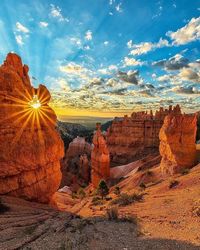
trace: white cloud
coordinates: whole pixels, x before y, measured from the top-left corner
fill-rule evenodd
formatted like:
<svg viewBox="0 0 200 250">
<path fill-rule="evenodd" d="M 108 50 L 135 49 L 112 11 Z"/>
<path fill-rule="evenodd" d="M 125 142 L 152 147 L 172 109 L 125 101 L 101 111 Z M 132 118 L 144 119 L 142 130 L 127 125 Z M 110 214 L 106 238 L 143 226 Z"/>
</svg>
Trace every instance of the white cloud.
<svg viewBox="0 0 200 250">
<path fill-rule="evenodd" d="M 104 41 L 104 45 L 107 46 L 109 43 L 109 41 Z"/>
<path fill-rule="evenodd" d="M 111 71 L 116 70 L 118 70 L 118 67 L 115 65 L 111 65 L 107 68 Z"/>
<path fill-rule="evenodd" d="M 49 5 L 51 6 L 50 15 L 51 16 L 58 19 L 58 21 L 62 22 L 63 21 L 69 22 L 69 19 L 64 17 L 61 12 L 62 11 L 60 7 L 56 6 L 53 4 Z"/>
<path fill-rule="evenodd" d="M 75 44 L 79 46 L 81 45 L 81 40 L 80 39 L 75 37 L 71 37 L 70 40 L 73 44 Z"/>
<path fill-rule="evenodd" d="M 41 22 L 43 21 L 39 22 L 40 27 L 44 28 L 43 27 L 45 28 L 46 26 L 47 28 L 48 24 L 47 22 Z"/>
<path fill-rule="evenodd" d="M 83 49 L 86 50 L 90 50 L 91 49 L 89 45 L 86 45 L 86 47 L 85 45 Z"/>
<path fill-rule="evenodd" d="M 16 23 L 16 28 L 18 32 L 27 33 L 29 33 L 30 32 L 28 28 L 23 25 L 19 22 Z"/>
<path fill-rule="evenodd" d="M 173 45 L 179 45 L 186 44 L 193 41 L 198 40 L 200 39 L 200 17 L 196 18 L 192 18 L 188 24 L 187 24 L 183 27 L 174 32 L 170 31 L 165 34 L 170 37 Z"/>
<path fill-rule="evenodd" d="M 115 6 L 116 11 L 118 12 L 122 12 L 122 8 L 121 7 L 122 3 L 119 3 L 119 4 Z"/>
<path fill-rule="evenodd" d="M 89 29 L 85 34 L 85 39 L 89 41 L 90 40 L 92 40 L 92 33 Z"/>
<path fill-rule="evenodd" d="M 21 35 L 15 35 L 16 42 L 21 46 L 24 44 L 23 39 Z"/>
<path fill-rule="evenodd" d="M 180 71 L 180 73 L 178 75 L 182 80 L 196 82 L 200 82 L 200 74 L 199 74 L 193 70 L 189 68 L 182 68 Z"/>
<path fill-rule="evenodd" d="M 165 39 L 160 38 L 160 41 L 159 39 L 158 43 L 147 42 L 143 42 L 139 44 L 133 44 L 131 39 L 127 44 L 127 46 L 132 49 L 130 52 L 131 55 L 138 55 L 145 54 L 152 50 L 157 48 L 161 48 L 167 46 L 169 46 L 169 42 Z"/>
<path fill-rule="evenodd" d="M 133 44 L 132 40 L 130 40 L 127 42 L 127 46 L 130 50 L 132 48 Z"/>
<path fill-rule="evenodd" d="M 124 66 L 140 66 L 144 64 L 144 63 L 139 60 L 137 60 L 133 58 L 131 58 L 125 57 L 124 60 Z"/>
</svg>

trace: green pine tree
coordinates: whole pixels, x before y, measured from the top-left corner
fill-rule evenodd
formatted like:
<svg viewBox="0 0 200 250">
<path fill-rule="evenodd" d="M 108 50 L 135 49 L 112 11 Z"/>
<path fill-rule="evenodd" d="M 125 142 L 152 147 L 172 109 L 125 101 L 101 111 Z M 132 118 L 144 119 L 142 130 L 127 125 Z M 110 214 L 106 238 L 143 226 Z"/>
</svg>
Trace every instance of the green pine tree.
<svg viewBox="0 0 200 250">
<path fill-rule="evenodd" d="M 103 180 L 102 179 L 99 183 L 98 190 L 98 194 L 101 195 L 102 201 L 104 197 L 109 193 L 109 189 L 105 181 Z"/>
</svg>

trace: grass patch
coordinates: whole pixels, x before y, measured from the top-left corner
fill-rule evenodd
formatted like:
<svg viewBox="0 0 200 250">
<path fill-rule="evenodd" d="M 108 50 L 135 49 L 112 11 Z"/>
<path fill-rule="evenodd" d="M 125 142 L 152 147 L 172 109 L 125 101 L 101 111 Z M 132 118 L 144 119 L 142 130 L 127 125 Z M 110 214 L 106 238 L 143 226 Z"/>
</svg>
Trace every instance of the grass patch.
<svg viewBox="0 0 200 250">
<path fill-rule="evenodd" d="M 190 169 L 186 168 L 187 169 L 182 169 L 181 172 L 182 175 L 187 175 L 190 171 Z"/>
<path fill-rule="evenodd" d="M 97 206 L 99 205 L 103 205 L 103 201 L 100 197 L 96 196 L 94 197 L 93 197 L 92 201 L 92 205 Z"/>
<path fill-rule="evenodd" d="M 171 180 L 169 183 L 169 189 L 171 189 L 175 187 L 179 184 L 179 181 L 175 180 Z"/>
<path fill-rule="evenodd" d="M 114 205 L 125 206 L 131 204 L 135 202 L 138 202 L 142 200 L 143 199 L 143 195 L 145 194 L 141 193 L 137 193 L 129 194 L 123 193 L 119 195 L 119 197 L 111 201 L 111 204 Z"/>
</svg>

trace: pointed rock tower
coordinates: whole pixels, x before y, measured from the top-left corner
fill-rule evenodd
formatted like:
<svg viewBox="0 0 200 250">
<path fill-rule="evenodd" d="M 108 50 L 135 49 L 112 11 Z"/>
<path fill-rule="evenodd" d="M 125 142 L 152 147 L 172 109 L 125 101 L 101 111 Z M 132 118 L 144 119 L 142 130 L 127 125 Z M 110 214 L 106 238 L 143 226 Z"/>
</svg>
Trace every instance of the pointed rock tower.
<svg viewBox="0 0 200 250">
<path fill-rule="evenodd" d="M 100 181 L 100 180 L 105 179 L 103 180 L 108 180 L 110 176 L 110 157 L 106 142 L 104 137 L 102 134 L 101 129 L 101 125 L 102 124 L 98 123 L 96 125 L 96 131 L 93 137 L 93 143 L 94 147 L 91 154 L 91 163 L 92 167 L 91 178 L 92 183 L 94 187 L 97 187 Z"/>
</svg>

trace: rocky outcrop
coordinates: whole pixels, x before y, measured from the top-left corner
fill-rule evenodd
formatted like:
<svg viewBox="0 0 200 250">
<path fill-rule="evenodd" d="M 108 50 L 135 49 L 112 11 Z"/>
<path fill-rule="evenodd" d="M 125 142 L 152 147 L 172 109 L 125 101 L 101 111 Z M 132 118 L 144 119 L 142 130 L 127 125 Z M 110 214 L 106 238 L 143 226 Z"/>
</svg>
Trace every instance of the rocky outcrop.
<svg viewBox="0 0 200 250">
<path fill-rule="evenodd" d="M 109 180 L 110 174 L 110 157 L 106 142 L 106 141 L 103 135 L 102 136 L 101 127 L 99 123 L 98 122 L 96 129 L 97 129 L 93 137 L 93 142 L 94 148 L 92 149 L 91 158 L 91 168 L 92 166 L 91 175 L 91 181 L 94 187 L 97 187 L 100 181 L 100 180 L 104 179 L 105 180 Z"/>
<path fill-rule="evenodd" d="M 69 145 L 68 149 L 66 150 L 65 157 L 62 162 L 62 178 L 61 187 L 65 186 L 69 186 L 73 185 L 74 187 L 74 182 L 78 182 L 76 184 L 77 188 L 79 184 L 81 186 L 89 183 L 90 165 L 91 145 L 87 142 L 86 142 L 85 138 L 77 136 Z"/>
<path fill-rule="evenodd" d="M 163 175 L 172 175 L 181 171 L 186 168 L 190 168 L 194 166 L 196 162 L 196 147 L 195 143 L 197 127 L 196 123 L 197 123 L 196 115 L 184 114 L 182 115 L 169 115 L 165 117 L 164 123 L 161 129 L 159 134 L 160 142 L 160 147 L 159 147 L 162 158 L 160 166 L 162 171 Z"/>
<path fill-rule="evenodd" d="M 80 177 L 81 177 L 86 181 L 84 182 L 88 183 L 90 179 L 90 170 L 89 161 L 87 155 L 88 154 L 85 154 L 80 156 L 79 167 L 80 165 L 79 173 Z"/>
<path fill-rule="evenodd" d="M 4 63 L 0 67 L 0 157 L 0 194 L 8 194 L 14 196 L 45 203 L 49 201 L 54 192 L 58 189 L 61 179 L 60 164 L 60 160 L 63 156 L 64 152 L 64 148 L 63 143 L 59 135 L 55 129 L 56 117 L 54 111 L 47 105 L 51 97 L 49 92 L 44 85 L 39 85 L 39 89 L 34 89 L 31 85 L 28 73 L 28 66 L 22 64 L 21 58 L 17 54 L 9 53 Z"/>
<path fill-rule="evenodd" d="M 144 112 L 133 112 L 131 117 L 125 116 L 122 118 L 115 118 L 107 133 L 107 143 L 111 158 L 111 164 L 115 166 L 121 164 L 126 164 L 145 156 L 151 153 L 158 152 L 159 142 L 159 131 L 162 126 L 163 122 L 165 116 L 169 114 L 180 114 L 181 112 L 179 105 L 178 105 L 173 108 L 170 105 L 169 109 L 163 109 L 161 106 L 160 110 L 155 112 L 155 115 L 151 110 L 150 113 Z"/>
</svg>

